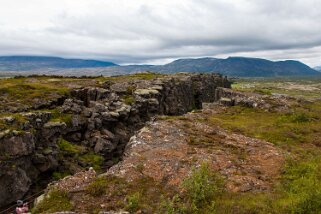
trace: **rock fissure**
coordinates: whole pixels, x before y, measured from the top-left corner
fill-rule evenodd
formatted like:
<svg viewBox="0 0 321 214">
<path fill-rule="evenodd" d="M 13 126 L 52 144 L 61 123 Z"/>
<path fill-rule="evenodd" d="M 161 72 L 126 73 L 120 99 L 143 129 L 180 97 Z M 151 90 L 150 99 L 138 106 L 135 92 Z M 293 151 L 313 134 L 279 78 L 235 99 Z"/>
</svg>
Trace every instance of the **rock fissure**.
<svg viewBox="0 0 321 214">
<path fill-rule="evenodd" d="M 219 87 L 230 88 L 230 81 L 217 74 L 186 74 L 182 73 L 149 80 L 131 80 L 120 82 L 107 82 L 100 87 L 87 87 L 72 90 L 69 97 L 63 100 L 61 105 L 52 111 L 43 111 L 19 113 L 24 118 L 18 129 L 9 129 L 0 133 L 0 207 L 8 204 L 23 197 L 37 181 L 37 179 L 54 173 L 67 171 L 72 174 L 82 170 L 87 167 L 97 164 L 101 166 L 103 161 L 105 167 L 111 167 L 121 159 L 125 147 L 131 136 L 153 117 L 157 115 L 181 115 L 194 109 L 201 108 L 203 102 L 211 102 L 218 101 L 220 97 Z M 58 111 L 58 117 L 54 117 Z"/>
</svg>

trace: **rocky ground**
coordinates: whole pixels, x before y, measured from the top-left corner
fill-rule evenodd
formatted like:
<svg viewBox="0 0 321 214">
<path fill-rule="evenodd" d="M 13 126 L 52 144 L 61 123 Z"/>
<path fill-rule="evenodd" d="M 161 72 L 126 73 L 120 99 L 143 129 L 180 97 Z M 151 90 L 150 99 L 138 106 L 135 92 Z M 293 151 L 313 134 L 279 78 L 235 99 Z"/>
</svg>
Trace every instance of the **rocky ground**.
<svg viewBox="0 0 321 214">
<path fill-rule="evenodd" d="M 217 74 L 192 74 L 162 75 L 150 73 L 143 73 L 134 75 L 105 78 L 73 78 L 51 77 L 37 77 L 5 79 L 0 88 L 2 104 L 6 108 L 1 108 L 0 127 L 0 207 L 25 196 L 31 188 L 47 178 L 53 177 L 58 178 L 75 173 L 89 167 L 93 167 L 98 170 L 112 166 L 122 158 L 123 151 L 130 137 L 138 130 L 152 117 L 158 115 L 180 115 L 197 108 L 201 107 L 202 102 L 211 102 L 219 99 L 217 91 L 221 90 L 221 87 L 230 87 L 230 81 Z M 37 100 L 41 100 L 44 104 L 39 105 Z M 16 103 L 12 104 L 15 99 Z"/>
<path fill-rule="evenodd" d="M 107 185 L 102 184 L 97 188 L 107 188 L 101 194 L 95 195 L 90 190 L 91 185 L 97 181 L 92 171 L 84 172 L 85 176 L 75 176 L 61 180 L 49 188 L 64 191 L 71 193 L 70 198 L 75 213 L 89 213 L 94 207 L 97 212 L 114 210 L 118 211 L 124 208 L 129 195 L 136 191 L 144 191 L 148 198 L 146 202 L 137 209 L 137 213 L 156 213 L 162 196 L 174 195 L 182 191 L 181 186 L 184 180 L 193 173 L 193 169 L 197 169 L 204 163 L 208 164 L 210 170 L 217 172 L 224 179 L 226 191 L 238 193 L 255 192 L 270 192 L 285 163 L 285 152 L 266 141 L 248 137 L 240 134 L 231 133 L 211 123 L 208 118 L 214 115 L 222 113 L 226 107 L 218 105 L 212 106 L 201 111 L 189 113 L 183 116 L 159 117 L 149 123 L 132 137 L 126 147 L 123 160 L 109 169 L 106 173 L 100 175 L 101 179 L 106 179 Z"/>
<path fill-rule="evenodd" d="M 272 144 L 265 141 L 251 138 L 238 134 L 232 134 L 217 126 L 207 123 L 206 118 L 217 110 L 207 109 L 200 113 L 189 113 L 183 117 L 155 121 L 146 126 L 136 135 L 130 139 L 125 151 L 124 160 L 110 169 L 107 174 L 123 177 L 129 182 L 142 177 L 151 177 L 152 179 L 165 185 L 178 186 L 183 182 L 181 181 L 190 174 L 193 167 L 198 167 L 204 162 L 209 163 L 211 169 L 218 172 L 225 177 L 227 189 L 234 192 L 259 191 L 264 191 L 269 189 L 273 180 L 278 174 L 284 161 L 284 154 Z M 134 167 L 141 165 L 141 167 Z"/>
<path fill-rule="evenodd" d="M 210 170 L 218 173 L 223 178 L 225 191 L 239 193 L 270 192 L 281 173 L 285 162 L 286 152 L 272 144 L 266 141 L 244 136 L 244 135 L 230 132 L 213 123 L 209 118 L 222 114 L 229 108 L 221 104 L 204 104 L 204 110 L 188 113 L 183 116 L 160 116 L 155 118 L 132 137 L 126 147 L 122 161 L 112 167 L 98 178 L 92 177 L 92 171 L 84 172 L 86 180 L 76 176 L 59 181 L 49 188 L 70 193 L 70 200 L 76 213 L 89 213 L 93 208 L 97 211 L 105 211 L 126 209 L 126 203 L 129 195 L 136 191 L 143 191 L 147 198 L 141 199 L 145 202 L 136 209 L 137 213 L 157 213 L 162 196 L 172 197 L 176 194 L 184 191 L 181 187 L 185 179 L 192 174 L 194 169 L 198 169 L 204 163 L 208 164 Z M 254 95 L 248 97 L 246 106 L 253 105 L 257 108 L 271 108 L 265 102 L 273 103 L 270 99 Z M 93 194 L 90 189 L 92 185 L 97 183 L 97 179 L 106 179 L 106 184 L 97 184 L 99 188 L 105 189 L 102 193 L 97 195 Z M 238 100 L 240 94 L 236 93 L 233 98 L 224 97 L 228 99 Z M 283 111 L 288 107 L 279 108 L 277 104 L 274 109 Z M 288 105 L 293 104 L 294 100 L 288 99 Z M 243 105 L 245 101 L 244 93 L 241 99 Z M 231 95 L 231 91 L 227 90 L 222 92 Z M 86 179 L 90 177 L 91 183 Z M 257 99 L 261 102 L 253 102 Z"/>
<path fill-rule="evenodd" d="M 18 167 L 7 171 L 2 178 L 18 173 L 28 177 L 25 166 L 34 167 L 44 173 L 53 170 L 45 167 L 57 163 L 55 170 L 74 168 L 73 175 L 51 183 L 42 196 L 37 199 L 33 213 L 56 213 L 64 211 L 71 213 L 236 213 L 317 213 L 321 206 L 318 202 L 321 190 L 320 169 L 321 104 L 317 98 L 313 100 L 281 94 L 270 94 L 252 91 L 239 91 L 229 89 L 229 83 L 221 76 L 180 74 L 173 76 L 147 78 L 129 81 L 124 76 L 112 81 L 108 80 L 103 83 L 103 87 L 85 87 L 73 89 L 60 107 L 60 119 L 51 120 L 52 112 L 41 113 L 41 122 L 35 118 L 39 123 L 31 124 L 37 133 L 29 132 L 5 131 L 2 138 L 3 143 L 16 145 L 12 147 L 4 146 L 0 149 L 7 152 Z M 46 142 L 50 142 L 59 146 L 39 150 L 39 135 Z M 103 157 L 102 163 L 98 164 L 88 163 L 88 155 L 96 158 Z M 22 192 L 27 191 L 25 183 L 21 182 L 21 186 L 14 186 Z M 34 143 L 28 146 L 22 143 L 32 138 Z M 3 119 L 15 126 L 10 116 Z M 37 156 L 27 159 L 33 151 L 37 151 Z M 61 118 L 65 118 L 70 115 L 70 121 L 62 122 Z M 39 156 L 48 160 L 39 163 Z M 34 113 L 27 113 L 30 118 L 34 117 Z M 101 164 L 108 165 L 106 169 Z"/>
</svg>

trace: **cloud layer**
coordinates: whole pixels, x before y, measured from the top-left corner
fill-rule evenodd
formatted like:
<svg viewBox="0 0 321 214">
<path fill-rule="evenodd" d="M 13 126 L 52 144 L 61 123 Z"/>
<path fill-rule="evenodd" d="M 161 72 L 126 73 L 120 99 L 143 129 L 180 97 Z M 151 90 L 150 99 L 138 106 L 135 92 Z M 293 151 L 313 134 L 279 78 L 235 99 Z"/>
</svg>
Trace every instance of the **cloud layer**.
<svg viewBox="0 0 321 214">
<path fill-rule="evenodd" d="M 109 60 L 119 63 L 162 63 L 176 58 L 209 56 L 222 57 L 233 55 L 238 55 L 267 58 L 275 60 L 290 59 L 298 59 L 313 66 L 321 64 L 321 5 L 319 0 L 189 0 L 56 0 L 0 0 L 0 55 L 48 55 L 68 57 L 77 57 Z"/>
</svg>

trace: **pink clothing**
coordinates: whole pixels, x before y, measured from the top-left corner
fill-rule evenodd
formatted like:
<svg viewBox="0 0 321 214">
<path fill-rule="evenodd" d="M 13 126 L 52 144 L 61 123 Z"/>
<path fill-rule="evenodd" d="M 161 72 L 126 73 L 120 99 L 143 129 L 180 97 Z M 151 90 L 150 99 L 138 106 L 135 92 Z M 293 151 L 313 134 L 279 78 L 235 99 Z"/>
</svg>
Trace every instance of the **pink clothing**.
<svg viewBox="0 0 321 214">
<path fill-rule="evenodd" d="M 17 207 L 16 210 L 16 214 L 24 214 L 28 213 L 29 210 L 27 206 L 22 206 L 24 207 Z"/>
</svg>

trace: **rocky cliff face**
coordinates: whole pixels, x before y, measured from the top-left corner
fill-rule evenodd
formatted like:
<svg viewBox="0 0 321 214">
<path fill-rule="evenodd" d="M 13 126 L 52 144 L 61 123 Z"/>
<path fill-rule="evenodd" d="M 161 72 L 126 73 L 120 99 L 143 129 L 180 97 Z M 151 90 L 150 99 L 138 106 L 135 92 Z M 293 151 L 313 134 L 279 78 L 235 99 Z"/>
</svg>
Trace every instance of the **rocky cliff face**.
<svg viewBox="0 0 321 214">
<path fill-rule="evenodd" d="M 155 115 L 180 115 L 197 108 L 201 108 L 203 102 L 212 102 L 220 99 L 220 94 L 216 92 L 220 86 L 230 88 L 230 81 L 217 74 L 179 74 L 146 80 L 137 80 L 117 82 L 107 81 L 99 87 L 86 87 L 71 91 L 69 97 L 65 99 L 62 105 L 48 111 L 43 111 L 20 113 L 14 117 L 4 117 L 0 119 L 7 124 L 7 129 L 0 133 L 0 207 L 23 197 L 37 180 L 56 171 L 67 171 L 74 173 L 92 164 L 88 159 L 78 157 L 93 154 L 97 154 L 104 158 L 105 167 L 111 167 L 117 159 L 121 158 L 125 147 L 130 137 Z"/>
</svg>

